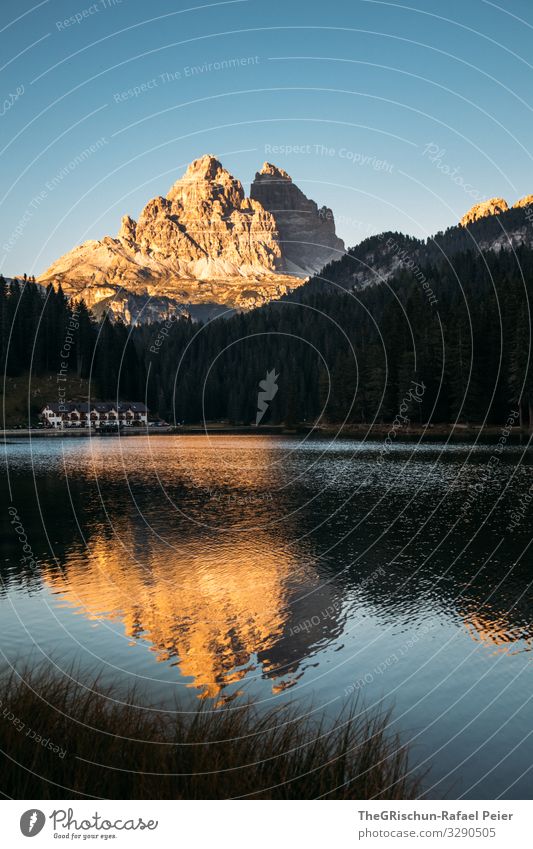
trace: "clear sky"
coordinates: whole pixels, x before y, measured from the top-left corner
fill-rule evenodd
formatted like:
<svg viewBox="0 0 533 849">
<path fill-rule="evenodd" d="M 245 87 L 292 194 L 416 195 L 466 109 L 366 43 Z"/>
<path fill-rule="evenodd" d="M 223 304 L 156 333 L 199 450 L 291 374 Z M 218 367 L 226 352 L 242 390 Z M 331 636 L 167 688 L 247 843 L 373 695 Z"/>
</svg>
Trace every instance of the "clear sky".
<svg viewBox="0 0 533 849">
<path fill-rule="evenodd" d="M 454 223 L 477 200 L 499 194 L 510 203 L 533 191 L 533 8 L 532 0 L 413 0 L 412 5 L 374 0 L 243 0 L 204 4 L 190 0 L 2 0 L 0 11 L 2 103 L 0 110 L 1 202 L 0 270 L 5 274 L 40 273 L 58 256 L 85 240 L 117 232 L 122 214 L 137 216 L 148 198 L 165 193 L 191 160 L 205 153 L 215 153 L 248 191 L 250 181 L 265 159 L 285 168 L 308 196 L 333 208 L 339 233 L 350 246 L 370 233 L 392 228 L 424 237 Z"/>
</svg>

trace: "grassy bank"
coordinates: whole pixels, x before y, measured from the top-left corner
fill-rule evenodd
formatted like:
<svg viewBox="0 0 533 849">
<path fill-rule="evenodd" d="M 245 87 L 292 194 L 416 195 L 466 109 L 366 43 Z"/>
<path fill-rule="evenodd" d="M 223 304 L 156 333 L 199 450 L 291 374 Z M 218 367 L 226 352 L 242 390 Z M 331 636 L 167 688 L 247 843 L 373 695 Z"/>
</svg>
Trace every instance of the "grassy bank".
<svg viewBox="0 0 533 849">
<path fill-rule="evenodd" d="M 259 712 L 252 704 L 233 704 L 211 712 L 202 704 L 194 713 L 165 713 L 132 706 L 138 699 L 134 690 L 124 697 L 94 680 L 83 685 L 68 677 L 41 671 L 17 676 L 11 673 L 0 680 L 0 726 L 2 749 L 1 791 L 15 799 L 110 798 L 215 799 L 241 797 L 270 799 L 353 798 L 405 799 L 417 796 L 418 780 L 409 772 L 408 753 L 396 737 L 387 733 L 387 713 L 359 714 L 355 706 L 332 723 L 299 716 L 294 705 Z"/>
<path fill-rule="evenodd" d="M 58 400 L 58 386 L 56 374 L 49 374 L 38 377 L 25 373 L 15 377 L 5 377 L 5 395 L 3 384 L 0 380 L 0 401 L 2 405 L 2 427 L 9 428 L 18 426 L 26 427 L 30 424 L 37 426 L 39 413 L 46 402 Z M 65 397 L 74 400 L 85 400 L 89 397 L 90 387 L 89 381 L 69 375 L 66 380 L 61 386 L 65 391 Z"/>
</svg>

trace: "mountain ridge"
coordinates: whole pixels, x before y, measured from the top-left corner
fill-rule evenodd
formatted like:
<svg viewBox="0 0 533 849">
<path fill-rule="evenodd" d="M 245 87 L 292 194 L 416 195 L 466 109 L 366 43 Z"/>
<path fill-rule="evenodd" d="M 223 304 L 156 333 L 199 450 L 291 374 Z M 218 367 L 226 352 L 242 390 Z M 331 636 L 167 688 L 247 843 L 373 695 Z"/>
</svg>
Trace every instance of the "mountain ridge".
<svg viewBox="0 0 533 849">
<path fill-rule="evenodd" d="M 435 263 L 466 250 L 505 250 L 521 244 L 533 247 L 533 194 L 525 195 L 512 206 L 499 196 L 476 204 L 454 225 L 425 240 L 389 231 L 368 238 L 346 251 L 342 240 L 336 235 L 333 212 L 326 206 L 320 207 L 303 193 L 285 170 L 267 161 L 256 174 L 247 198 L 242 184 L 211 153 L 194 160 L 165 194 L 149 200 L 136 220 L 124 214 L 117 236 L 88 241 L 59 258 L 37 281 L 42 284 L 61 285 L 68 297 L 82 298 L 97 316 L 109 311 L 127 321 L 155 321 L 173 314 L 188 314 L 194 318 L 207 319 L 236 310 L 245 311 L 291 294 L 305 283 L 320 288 L 329 284 L 315 276 L 321 271 L 343 290 L 354 290 L 385 281 L 404 268 Z"/>
<path fill-rule="evenodd" d="M 247 309 L 283 295 L 302 284 L 309 274 L 319 271 L 327 259 L 344 251 L 344 243 L 336 236 L 332 214 L 325 225 L 314 202 L 307 198 L 280 168 L 275 171 L 291 189 L 287 197 L 288 207 L 273 214 L 256 197 L 246 197 L 242 184 L 210 153 L 190 163 L 184 175 L 171 186 L 166 196 L 157 196 L 148 201 L 136 221 L 129 215 L 123 216 L 117 236 L 87 241 L 56 260 L 38 279 L 39 283 L 60 285 L 69 297 L 82 297 L 92 309 L 108 309 L 129 321 L 138 320 L 148 306 L 147 315 L 152 319 L 164 305 L 166 312 L 185 313 L 191 304 L 234 309 Z M 289 218 L 297 216 L 299 205 L 307 212 L 305 233 L 312 244 L 314 232 L 321 241 L 311 249 L 291 240 L 287 258 L 276 215 L 280 218 L 282 231 L 291 234 Z M 269 203 L 269 192 L 262 190 L 263 199 Z"/>
<path fill-rule="evenodd" d="M 359 291 L 373 285 L 386 282 L 399 272 L 446 263 L 459 253 L 472 252 L 475 256 L 490 251 L 510 251 L 520 246 L 533 248 L 533 195 L 526 195 L 510 207 L 502 208 L 492 214 L 481 211 L 478 217 L 470 216 L 468 222 L 456 224 L 425 239 L 420 239 L 400 232 L 388 231 L 368 237 L 346 251 L 343 257 L 324 268 L 319 278 L 314 277 L 294 296 L 298 299 L 311 288 L 317 290 Z M 461 221 L 469 217 L 468 212 Z"/>
</svg>

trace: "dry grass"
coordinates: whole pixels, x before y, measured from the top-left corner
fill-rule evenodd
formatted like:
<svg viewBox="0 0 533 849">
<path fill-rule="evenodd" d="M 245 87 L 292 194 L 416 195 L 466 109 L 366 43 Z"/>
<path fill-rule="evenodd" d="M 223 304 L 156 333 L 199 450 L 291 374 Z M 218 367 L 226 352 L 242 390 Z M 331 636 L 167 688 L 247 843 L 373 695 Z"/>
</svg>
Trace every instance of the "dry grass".
<svg viewBox="0 0 533 849">
<path fill-rule="evenodd" d="M 407 751 L 395 736 L 387 735 L 387 713 L 361 714 L 354 705 L 333 723 L 299 716 L 294 706 L 284 706 L 265 712 L 248 703 L 227 706 L 213 711 L 201 704 L 195 713 L 169 714 L 132 706 L 140 694 L 131 691 L 121 704 L 112 689 L 102 687 L 98 679 L 83 683 L 42 670 L 17 676 L 12 673 L 0 679 L 0 735 L 2 751 L 1 792 L 15 799 L 46 799 L 91 797 L 133 799 L 213 799 L 243 797 L 270 799 L 353 798 L 408 799 L 417 797 L 418 779 L 409 771 Z M 36 733 L 64 752 L 55 753 L 34 739 Z"/>
</svg>

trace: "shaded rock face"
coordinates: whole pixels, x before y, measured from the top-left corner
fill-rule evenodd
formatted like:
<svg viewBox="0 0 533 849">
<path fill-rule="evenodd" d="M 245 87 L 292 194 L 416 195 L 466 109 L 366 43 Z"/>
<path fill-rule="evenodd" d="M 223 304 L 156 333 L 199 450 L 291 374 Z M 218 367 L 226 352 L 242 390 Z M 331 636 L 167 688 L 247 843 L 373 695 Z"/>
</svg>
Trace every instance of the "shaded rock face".
<svg viewBox="0 0 533 849">
<path fill-rule="evenodd" d="M 296 235 L 309 241 L 324 239 L 344 247 L 334 234 L 333 218 L 321 220 L 315 203 L 307 199 L 284 172 L 276 170 L 290 188 L 291 205 L 282 212 L 280 220 L 255 197 L 246 199 L 242 184 L 228 172 L 214 156 L 205 155 L 191 164 L 183 177 L 173 185 L 166 196 L 154 198 L 147 203 L 136 222 L 129 216 L 123 216 L 117 239 L 107 236 L 101 240 L 86 242 L 54 262 L 40 278 L 38 282 L 60 284 L 69 297 L 83 297 L 89 307 L 103 306 L 130 322 L 189 310 L 191 304 L 220 305 L 233 309 L 248 309 L 284 295 L 303 282 L 302 278 L 332 257 L 327 249 L 310 249 L 302 263 L 291 261 L 302 259 L 302 252 L 290 250 L 285 257 L 283 234 Z M 288 210 L 295 212 L 292 226 L 287 216 Z M 157 299 L 150 307 L 146 302 L 151 298 Z M 311 228 L 306 236 L 305 223 Z"/>
<path fill-rule="evenodd" d="M 260 172 L 256 173 L 250 192 L 251 198 L 259 203 L 274 216 L 278 228 L 282 259 L 282 268 L 285 272 L 305 276 L 317 273 L 330 261 L 341 257 L 345 250 L 343 241 L 336 236 L 333 212 L 326 207 L 319 208 L 313 200 L 308 199 L 302 191 L 293 183 L 291 177 L 283 170 L 265 161 Z"/>
<path fill-rule="evenodd" d="M 488 216 L 501 214 L 503 212 L 507 212 L 509 208 L 507 202 L 502 198 L 495 197 L 475 205 L 460 219 L 460 226 L 465 227 L 480 219 Z"/>
</svg>

